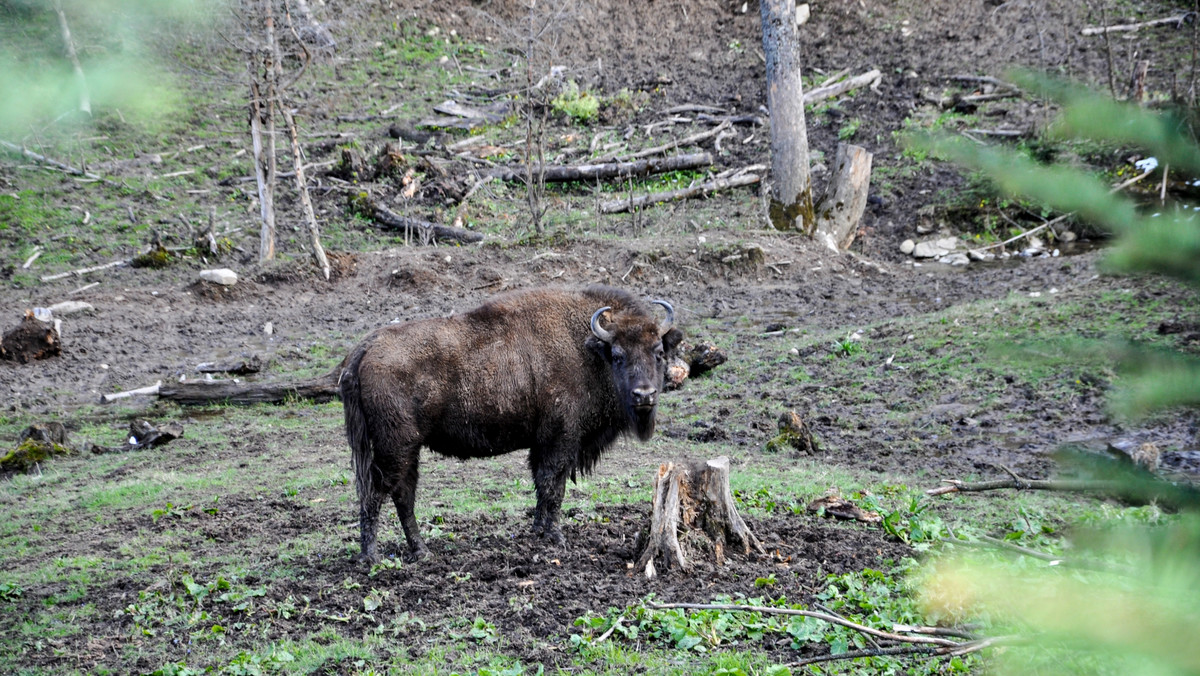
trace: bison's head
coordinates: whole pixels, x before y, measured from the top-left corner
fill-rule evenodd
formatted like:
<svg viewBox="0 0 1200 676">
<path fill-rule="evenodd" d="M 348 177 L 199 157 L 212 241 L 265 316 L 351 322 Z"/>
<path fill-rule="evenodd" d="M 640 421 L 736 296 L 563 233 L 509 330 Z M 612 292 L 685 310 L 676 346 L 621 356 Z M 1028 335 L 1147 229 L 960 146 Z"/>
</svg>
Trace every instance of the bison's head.
<svg viewBox="0 0 1200 676">
<path fill-rule="evenodd" d="M 660 323 L 634 308 L 613 312 L 611 307 L 602 307 L 593 314 L 590 324 L 594 339 L 590 341 L 591 347 L 609 363 L 617 393 L 639 439 L 646 440 L 653 435 L 658 394 L 662 390 L 667 355 L 682 340 L 682 333 L 673 327 L 674 309 L 667 301 L 655 300 L 666 312 L 666 318 Z M 601 325 L 602 315 L 609 314 L 607 328 Z"/>
</svg>

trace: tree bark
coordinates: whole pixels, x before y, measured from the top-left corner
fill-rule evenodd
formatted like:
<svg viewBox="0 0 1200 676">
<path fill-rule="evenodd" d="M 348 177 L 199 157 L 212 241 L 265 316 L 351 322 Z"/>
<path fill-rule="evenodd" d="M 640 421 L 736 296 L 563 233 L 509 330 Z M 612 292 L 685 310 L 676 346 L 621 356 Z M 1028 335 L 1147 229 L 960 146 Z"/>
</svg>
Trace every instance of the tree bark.
<svg viewBox="0 0 1200 676">
<path fill-rule="evenodd" d="M 824 195 L 815 207 L 817 218 L 816 240 L 838 253 L 849 248 L 857 234 L 858 226 L 866 205 L 870 182 L 872 154 L 861 146 L 839 143 L 831 176 Z"/>
<path fill-rule="evenodd" d="M 643 541 L 643 549 L 636 566 L 651 580 L 657 575 L 656 561 L 665 568 L 676 567 L 686 572 L 692 568 L 677 536 L 681 530 L 699 532 L 710 543 L 712 554 L 717 565 L 724 565 L 726 548 L 734 547 L 747 557 L 752 551 L 765 556 L 765 549 L 737 512 L 729 481 L 729 457 L 721 456 L 707 461 L 690 461 L 677 464 L 668 462 L 661 465 L 656 475 L 650 528 Z"/>
<path fill-rule="evenodd" d="M 811 236 L 815 228 L 801 72 L 801 63 L 795 23 L 795 0 L 761 0 L 760 5 L 766 71 L 768 108 L 770 113 L 772 196 L 769 207 L 769 219 L 777 230 L 798 230 Z"/>
<path fill-rule="evenodd" d="M 631 162 L 618 162 L 587 165 L 565 166 L 553 165 L 544 167 L 544 180 L 548 182 L 589 181 L 618 178 L 639 177 L 672 171 L 696 169 L 713 164 L 712 156 L 706 152 L 660 158 L 649 158 Z M 489 171 L 488 175 L 505 181 L 526 180 L 526 169 L 502 167 Z"/>
</svg>

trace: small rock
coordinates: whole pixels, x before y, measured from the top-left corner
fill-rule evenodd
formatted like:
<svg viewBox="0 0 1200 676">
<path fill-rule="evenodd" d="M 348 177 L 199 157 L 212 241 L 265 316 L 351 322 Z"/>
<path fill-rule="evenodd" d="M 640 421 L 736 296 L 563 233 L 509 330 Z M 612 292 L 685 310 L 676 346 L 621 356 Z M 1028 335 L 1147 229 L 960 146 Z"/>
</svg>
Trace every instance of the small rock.
<svg viewBox="0 0 1200 676">
<path fill-rule="evenodd" d="M 900 246 L 901 253 L 907 255 L 912 254 L 916 246 L 914 241 L 910 239 L 906 239 Z"/>
<path fill-rule="evenodd" d="M 920 235 L 928 234 L 934 231 L 933 226 L 925 222 L 921 222 L 923 223 L 918 224 L 916 230 L 917 234 Z"/>
<path fill-rule="evenodd" d="M 796 6 L 796 26 L 798 27 L 804 25 L 809 19 L 811 14 L 809 3 L 803 3 Z"/>
<path fill-rule="evenodd" d="M 920 242 L 915 245 L 912 255 L 917 258 L 939 258 L 950 252 L 941 248 L 932 242 Z"/>
<path fill-rule="evenodd" d="M 948 251 L 954 251 L 958 246 L 959 242 L 958 238 L 952 237 L 945 237 L 937 240 L 935 245 Z"/>
<path fill-rule="evenodd" d="M 1031 236 L 1027 239 L 1028 245 L 1027 249 L 1041 250 L 1045 248 L 1045 244 L 1041 238 L 1035 236 Z"/>
<path fill-rule="evenodd" d="M 1058 238 L 1061 242 L 1068 243 L 1076 241 L 1078 238 L 1077 234 L 1072 231 L 1064 231 L 1058 234 Z"/>
<path fill-rule="evenodd" d="M 967 254 L 972 260 L 981 261 L 991 260 L 995 258 L 995 254 L 977 250 L 968 250 Z"/>
<path fill-rule="evenodd" d="M 266 322 L 263 327 L 263 331 L 264 335 L 269 336 L 273 335 L 273 322 Z"/>
<path fill-rule="evenodd" d="M 222 285 L 231 286 L 237 283 L 238 279 L 235 272 L 226 268 L 218 269 L 204 270 L 200 272 L 200 278 L 207 281 Z"/>
<path fill-rule="evenodd" d="M 969 264 L 970 260 L 966 254 L 960 253 L 953 253 L 940 257 L 938 262 L 955 266 L 965 266 Z"/>
<path fill-rule="evenodd" d="M 67 316 L 84 312 L 90 312 L 95 309 L 91 304 L 80 301 L 63 301 L 52 305 L 48 308 L 54 315 L 61 316 Z"/>
</svg>

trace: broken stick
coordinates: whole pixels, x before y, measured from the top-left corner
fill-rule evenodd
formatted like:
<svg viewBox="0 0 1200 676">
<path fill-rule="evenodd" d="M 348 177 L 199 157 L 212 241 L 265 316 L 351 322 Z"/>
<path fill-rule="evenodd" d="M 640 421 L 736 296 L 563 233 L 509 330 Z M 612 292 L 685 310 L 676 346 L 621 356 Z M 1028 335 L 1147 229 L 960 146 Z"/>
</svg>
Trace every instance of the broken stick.
<svg viewBox="0 0 1200 676">
<path fill-rule="evenodd" d="M 451 241 L 462 243 L 472 243 L 481 241 L 485 238 L 481 233 L 433 223 L 399 215 L 389 209 L 368 195 L 359 195 L 354 198 L 361 210 L 367 213 L 379 223 L 389 228 L 403 231 L 408 234 L 415 233 L 421 236 L 422 241 L 432 240 Z"/>
<path fill-rule="evenodd" d="M 875 68 L 866 73 L 822 87 L 805 92 L 803 96 L 803 103 L 806 105 L 838 96 L 850 91 L 866 86 L 875 86 L 882 78 L 881 72 Z"/>
<path fill-rule="evenodd" d="M 651 158 L 628 162 L 619 162 L 570 166 L 547 165 L 542 169 L 534 168 L 534 172 L 543 171 L 544 180 L 549 182 L 592 181 L 603 179 L 638 177 L 673 171 L 696 169 L 711 165 L 714 161 L 709 153 L 704 152 L 660 158 Z M 492 170 L 487 174 L 504 181 L 524 180 L 528 174 L 526 168 L 501 167 Z"/>
<path fill-rule="evenodd" d="M 101 265 L 78 269 L 56 274 L 44 276 L 40 278 L 43 282 L 56 280 L 73 276 L 78 276 L 128 264 L 129 260 L 118 260 Z"/>
<path fill-rule="evenodd" d="M 101 395 L 101 399 L 102 403 L 110 403 L 114 401 L 139 395 L 158 395 L 163 381 L 159 380 L 153 385 L 131 390 Z"/>
<path fill-rule="evenodd" d="M 619 213 L 659 203 L 709 195 L 717 191 L 755 184 L 761 180 L 759 176 L 754 174 L 743 174 L 717 179 L 686 188 L 676 190 L 652 193 L 637 197 L 633 197 L 605 202 L 600 205 L 600 213 Z"/>
</svg>

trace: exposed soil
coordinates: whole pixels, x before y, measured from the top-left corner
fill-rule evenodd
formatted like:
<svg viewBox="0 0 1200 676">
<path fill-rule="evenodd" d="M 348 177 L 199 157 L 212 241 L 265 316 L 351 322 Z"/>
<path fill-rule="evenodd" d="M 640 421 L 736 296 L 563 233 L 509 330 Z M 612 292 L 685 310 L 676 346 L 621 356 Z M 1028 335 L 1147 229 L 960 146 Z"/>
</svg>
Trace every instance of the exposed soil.
<svg viewBox="0 0 1200 676">
<path fill-rule="evenodd" d="M 1062 254 L 959 269 L 932 263 L 915 268 L 897 246 L 935 218 L 922 209 L 940 191 L 960 188 L 964 180 L 949 169 L 928 168 L 902 178 L 869 209 L 853 255 L 835 256 L 800 237 L 754 230 L 692 230 L 685 206 L 669 209 L 662 228 L 641 228 L 613 219 L 609 237 L 529 245 L 403 247 L 368 253 L 336 253 L 333 280 L 320 282 L 305 259 L 264 269 L 226 259 L 243 277 L 233 288 L 194 281 L 201 264 L 190 260 L 160 271 L 120 268 L 96 274 L 101 285 L 70 297 L 90 302 L 96 311 L 63 319 L 62 356 L 29 364 L 0 363 L 7 415 L 33 421 L 54 413 L 71 420 L 74 412 L 106 393 L 192 376 L 197 363 L 246 354 L 268 357 L 277 371 L 329 369 L 366 332 L 382 323 L 461 312 L 499 290 L 542 284 L 610 283 L 674 302 L 684 331 L 729 339 L 731 360 L 770 360 L 758 336 L 781 329 L 846 330 L 877 324 L 875 337 L 889 336 L 889 321 L 1016 293 L 1070 298 L 1081 290 L 1141 288 L 1143 281 L 1097 277 L 1098 252 L 1085 245 Z M 820 588 L 824 575 L 882 565 L 909 552 L 878 530 L 789 515 L 751 521 L 772 557 L 716 567 L 704 562 L 690 579 L 668 575 L 649 583 L 631 571 L 633 540 L 648 510 L 612 505 L 570 520 L 567 547 L 549 550 L 528 533 L 528 517 L 464 516 L 446 508 L 443 528 L 457 537 L 430 540 L 431 559 L 371 576 L 343 555 L 357 528 L 349 507 L 233 497 L 214 515 L 195 509 L 182 514 L 193 539 L 180 545 L 219 560 L 248 551 L 272 552 L 299 532 L 328 532 L 339 546 L 261 564 L 307 570 L 299 581 L 246 580 L 266 587 L 263 607 L 306 596 L 329 614 L 361 609 L 365 588 L 392 590 L 378 616 L 397 620 L 405 610 L 429 621 L 480 616 L 493 620 L 516 656 L 528 662 L 562 663 L 561 647 L 575 617 L 634 602 L 652 592 L 677 601 L 710 601 L 715 594 L 760 595 L 754 579 L 775 574 L 781 582 L 770 593 L 804 601 Z M 795 407 L 811 423 L 831 461 L 885 475 L 964 476 L 1005 464 L 1028 476 L 1046 476 L 1054 467 L 1047 454 L 1065 440 L 1129 434 L 1180 450 L 1196 444 L 1197 419 L 1186 414 L 1130 431 L 1105 414 L 1103 389 L 1082 390 L 1071 401 L 1051 400 L 1031 388 L 1014 387 L 985 410 L 960 411 L 977 403 L 950 387 L 940 399 L 913 390 L 902 375 L 880 385 L 878 403 L 839 410 L 810 410 L 807 402 L 824 373 L 815 357 L 810 368 L 817 384 L 799 387 L 782 376 L 732 384 L 731 402 L 699 430 L 664 419 L 659 433 L 683 454 L 693 442 L 726 444 L 742 453 L 762 448 L 776 421 L 739 403 L 766 400 L 775 412 Z M 825 73 L 880 68 L 886 75 L 879 89 L 848 98 L 813 120 L 810 143 L 830 156 L 844 120 L 862 119 L 857 138 L 887 167 L 897 155 L 891 134 L 956 72 L 999 74 L 1008 65 L 1044 66 L 1097 82 L 1107 66 L 1100 42 L 1079 36 L 1079 27 L 1099 22 L 1080 2 L 1011 3 L 942 1 L 883 3 L 817 2 L 803 34 L 807 60 Z M 553 50 L 579 81 L 611 95 L 624 87 L 650 93 L 652 109 L 627 122 L 636 126 L 657 119 L 656 110 L 678 103 L 702 103 L 751 114 L 765 104 L 757 5 L 738 2 L 589 2 L 564 20 Z M 393 14 L 479 41 L 513 42 L 500 27 L 519 23 L 525 2 L 431 3 L 378 15 L 380 3 L 328 3 L 342 58 L 365 54 L 377 37 L 363 26 L 387 24 Z M 100 526 L 52 522 L 47 531 L 64 534 L 59 556 L 91 551 L 115 554 L 122 539 L 178 523 L 125 513 Z M 90 667 L 130 631 L 124 615 L 120 627 L 63 638 L 54 651 L 31 654 L 29 665 Z M 61 301 L 82 282 L 74 278 L 22 289 L 0 284 L 0 308 L 10 325 L 28 308 Z M 265 441 L 231 425 L 229 450 L 193 447 L 171 471 L 186 471 L 187 462 L 253 461 L 269 452 Z M 1148 88 L 1168 92 L 1173 64 L 1152 36 L 1116 40 L 1118 61 L 1138 49 L 1154 62 Z M 145 585 L 130 578 L 87 600 L 110 618 L 135 601 Z M 953 432 L 900 455 L 892 451 L 892 438 L 921 427 L 920 420 L 954 423 Z M 1036 102 L 1011 101 L 988 110 L 992 120 L 1015 126 L 1043 123 L 1045 112 Z M 1182 308 L 1171 333 L 1196 332 L 1198 307 L 1191 292 L 1153 287 L 1158 299 Z M 317 438 L 314 460 L 345 467 L 348 458 L 334 434 Z M 762 142 L 731 145 L 727 166 L 765 161 Z M 308 635 L 318 616 L 308 613 L 276 621 L 286 638 Z M 419 631 L 397 624 L 397 650 L 418 656 L 426 645 Z M 307 101 L 327 116 L 354 113 L 352 97 L 324 100 Z M 602 463 L 656 465 L 633 448 L 621 447 Z M 751 241 L 764 248 L 763 265 L 728 261 Z M 691 382 L 673 396 L 681 409 L 704 399 Z M 345 209 L 337 192 L 318 196 L 322 213 Z M 138 210 L 171 219 L 171 210 L 139 196 Z M 889 414 L 896 407 L 915 412 L 916 424 L 901 428 Z M 34 604 L 63 590 L 29 589 L 19 603 Z M 21 173 L 4 164 L 0 181 L 20 190 Z M 238 621 L 227 606 L 213 606 L 214 624 Z M 386 127 L 372 122 L 363 133 L 382 142 Z M 353 637 L 376 626 L 364 620 L 342 632 Z M 333 156 L 331 147 L 310 149 L 314 162 Z M 1013 425 L 1008 415 L 1018 410 L 1034 421 Z M 145 672 L 161 665 L 146 661 L 124 666 Z M 394 535 L 384 541 L 384 554 L 396 554 Z M 428 102 L 442 101 L 443 92 L 426 92 Z M 33 562 L 6 557 L 14 567 Z"/>
</svg>

